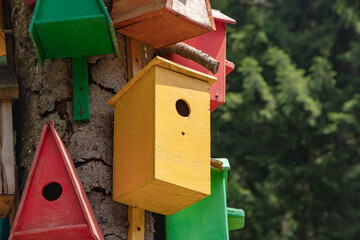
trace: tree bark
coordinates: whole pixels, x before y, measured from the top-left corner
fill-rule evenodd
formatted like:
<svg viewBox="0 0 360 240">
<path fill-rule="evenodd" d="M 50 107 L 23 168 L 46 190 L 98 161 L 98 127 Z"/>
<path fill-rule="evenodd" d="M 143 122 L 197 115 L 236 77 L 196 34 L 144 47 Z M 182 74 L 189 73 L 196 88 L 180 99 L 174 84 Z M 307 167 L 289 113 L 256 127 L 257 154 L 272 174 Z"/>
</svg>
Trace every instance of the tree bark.
<svg viewBox="0 0 360 240">
<path fill-rule="evenodd" d="M 127 83 L 127 73 L 125 43 L 125 39 L 122 35 L 118 35 L 118 43 L 121 55 L 121 59 L 116 58 L 115 55 L 109 55 L 88 57 L 90 105 L 91 119 L 90 123 L 77 123 L 73 121 L 72 90 L 72 70 L 71 59 L 46 60 L 44 67 L 40 67 L 35 50 L 27 31 L 31 20 L 32 10 L 28 8 L 23 0 L 11 0 L 13 25 L 14 29 L 16 70 L 19 82 L 20 92 L 20 98 L 16 103 L 14 117 L 15 127 L 17 134 L 16 159 L 20 172 L 20 194 L 22 193 L 36 149 L 40 136 L 42 128 L 48 119 L 52 119 L 58 132 L 69 151 L 88 197 L 104 235 L 107 240 L 127 239 L 127 228 L 128 224 L 127 211 L 127 206 L 113 201 L 112 196 L 113 123 L 113 108 L 106 105 L 107 101 Z M 154 239 L 154 221 L 152 216 L 149 212 L 146 216 L 146 239 Z M 147 52 L 143 50 L 145 57 Z M 147 63 L 149 59 L 143 63 Z"/>
</svg>

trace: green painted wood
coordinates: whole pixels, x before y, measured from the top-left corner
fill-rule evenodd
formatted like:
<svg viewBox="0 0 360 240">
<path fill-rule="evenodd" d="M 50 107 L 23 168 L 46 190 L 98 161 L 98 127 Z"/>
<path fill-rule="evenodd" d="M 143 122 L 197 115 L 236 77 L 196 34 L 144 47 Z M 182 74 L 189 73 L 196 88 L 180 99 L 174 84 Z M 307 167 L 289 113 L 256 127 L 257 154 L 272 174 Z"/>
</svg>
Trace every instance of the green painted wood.
<svg viewBox="0 0 360 240">
<path fill-rule="evenodd" d="M 0 66 L 6 66 L 7 64 L 7 60 L 6 56 L 0 56 Z"/>
<path fill-rule="evenodd" d="M 115 53 L 118 57 L 120 57 L 116 39 L 116 35 L 109 15 L 105 8 L 104 3 L 100 0 L 64 0 L 60 1 L 56 0 L 38 0 L 32 18 L 29 29 L 29 33 L 36 47 L 41 66 L 45 59 L 70 58 L 84 56 L 98 55 Z"/>
<path fill-rule="evenodd" d="M 245 212 L 242 210 L 241 209 L 227 208 L 228 224 L 229 231 L 240 229 L 244 227 L 245 225 Z"/>
<path fill-rule="evenodd" d="M 36 4 L 28 32 L 36 48 L 40 65 L 43 66 L 45 59 L 73 58 L 73 96 L 74 120 L 79 122 L 85 122 L 90 120 L 89 106 L 88 77 L 86 60 L 82 60 L 87 56 L 109 54 L 115 53 L 120 58 L 119 50 L 117 44 L 115 31 L 111 20 L 102 0 L 38 0 Z"/>
<path fill-rule="evenodd" d="M 76 122 L 86 122 L 90 121 L 89 97 L 88 71 L 87 66 L 87 58 L 85 57 L 72 58 L 73 72 L 73 117 Z"/>
<path fill-rule="evenodd" d="M 183 239 L 196 240 L 216 240 L 220 239 L 224 240 L 229 239 L 229 228 L 230 226 L 228 221 L 230 218 L 231 224 L 231 228 L 234 229 L 238 226 L 238 222 L 233 223 L 233 218 L 238 216 L 242 210 L 227 208 L 226 197 L 227 178 L 230 167 L 229 163 L 227 159 L 216 159 L 223 162 L 224 169 L 221 170 L 211 167 L 211 195 L 208 197 L 170 216 L 165 216 L 165 232 L 167 240 L 179 240 Z"/>
</svg>

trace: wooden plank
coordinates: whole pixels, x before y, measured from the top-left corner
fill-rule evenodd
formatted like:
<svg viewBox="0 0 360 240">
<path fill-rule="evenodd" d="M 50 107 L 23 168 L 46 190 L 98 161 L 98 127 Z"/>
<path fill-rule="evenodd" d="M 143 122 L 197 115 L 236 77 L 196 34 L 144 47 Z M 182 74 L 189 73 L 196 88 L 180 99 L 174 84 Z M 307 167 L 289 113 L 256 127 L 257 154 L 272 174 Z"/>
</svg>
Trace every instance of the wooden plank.
<svg viewBox="0 0 360 240">
<path fill-rule="evenodd" d="M 0 100 L 0 139 L 1 137 L 0 144 L 0 196 L 0 218 L 5 218 L 8 214 L 13 203 L 15 192 L 15 171 L 13 143 L 13 136 L 12 115 L 12 111 L 11 100 Z"/>
<path fill-rule="evenodd" d="M 0 218 L 6 218 L 12 205 L 14 197 L 14 195 L 0 195 Z"/>
<path fill-rule="evenodd" d="M 76 122 L 90 122 L 90 116 L 89 93 L 88 73 L 87 62 L 87 57 L 78 57 L 72 59 L 73 67 L 73 117 Z"/>
<path fill-rule="evenodd" d="M 145 240 L 145 210 L 132 206 L 128 206 L 128 219 L 129 223 L 128 234 L 128 240 Z M 136 75 L 140 71 L 142 67 L 141 54 L 141 46 L 139 42 L 133 39 L 127 38 L 126 42 L 127 52 L 128 76 L 128 81 Z"/>
<path fill-rule="evenodd" d="M 3 185 L 3 193 L 8 194 L 15 194 L 15 163 L 14 158 L 13 139 L 13 135 L 12 112 L 12 107 L 11 100 L 1 100 L 0 107 L 2 135 L 1 163 L 2 163 Z"/>
<path fill-rule="evenodd" d="M 129 222 L 128 237 L 129 240 L 137 240 L 144 239 L 145 233 L 144 229 L 145 217 L 145 211 L 142 209 L 136 207 L 130 206 L 128 208 L 128 218 Z"/>
<path fill-rule="evenodd" d="M 130 38 L 126 38 L 127 54 L 128 74 L 128 81 L 130 81 L 137 73 L 141 71 L 142 67 L 141 62 L 141 47 L 140 42 Z"/>
<path fill-rule="evenodd" d="M 19 96 L 19 89 L 15 72 L 14 68 L 11 66 L 0 66 L 0 99 L 17 99 Z"/>
</svg>

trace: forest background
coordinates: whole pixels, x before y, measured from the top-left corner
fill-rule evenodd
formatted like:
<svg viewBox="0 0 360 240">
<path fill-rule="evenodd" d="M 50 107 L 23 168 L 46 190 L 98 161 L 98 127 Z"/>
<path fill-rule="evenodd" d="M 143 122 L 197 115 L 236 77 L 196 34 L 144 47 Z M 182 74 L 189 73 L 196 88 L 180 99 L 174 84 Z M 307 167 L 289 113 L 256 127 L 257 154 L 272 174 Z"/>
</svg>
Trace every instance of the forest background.
<svg viewBox="0 0 360 240">
<path fill-rule="evenodd" d="M 227 102 L 212 114 L 212 157 L 227 157 L 231 164 L 228 192 L 229 206 L 245 209 L 246 215 L 246 228 L 231 233 L 232 239 L 253 240 L 299 240 L 360 239 L 360 95 L 360 1 L 356 0 L 252 0 L 212 0 L 212 7 L 218 9 L 237 20 L 236 26 L 228 26 L 228 37 L 227 58 L 238 66 L 227 78 Z"/>
</svg>

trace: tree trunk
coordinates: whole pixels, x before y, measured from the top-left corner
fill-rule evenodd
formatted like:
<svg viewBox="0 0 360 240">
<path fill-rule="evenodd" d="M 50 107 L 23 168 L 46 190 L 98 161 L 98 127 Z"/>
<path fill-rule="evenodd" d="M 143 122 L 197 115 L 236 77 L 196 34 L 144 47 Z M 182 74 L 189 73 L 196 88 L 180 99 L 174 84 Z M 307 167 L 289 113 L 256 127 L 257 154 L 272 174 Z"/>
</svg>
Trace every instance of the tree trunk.
<svg viewBox="0 0 360 240">
<path fill-rule="evenodd" d="M 87 123 L 75 123 L 73 119 L 72 92 L 72 70 L 71 59 L 46 60 L 44 67 L 40 67 L 34 47 L 27 32 L 33 11 L 27 7 L 24 0 L 11 0 L 13 27 L 14 27 L 16 68 L 20 90 L 20 98 L 15 105 L 14 121 L 17 134 L 16 159 L 19 168 L 20 184 L 20 195 L 24 187 L 40 136 L 42 128 L 48 119 L 52 119 L 55 123 L 55 127 L 68 149 L 102 230 L 107 240 L 127 239 L 127 206 L 113 201 L 112 196 L 112 176 L 113 122 L 114 113 L 112 107 L 106 105 L 107 101 L 127 83 L 127 73 L 125 43 L 125 39 L 122 35 L 118 35 L 118 43 L 121 55 L 121 60 L 112 55 L 88 57 L 89 67 L 89 86 L 91 121 Z M 146 239 L 154 239 L 154 221 L 151 213 L 146 213 Z M 146 49 L 142 49 L 146 63 L 151 59 L 146 59 Z"/>
</svg>

